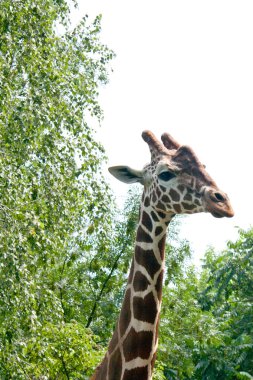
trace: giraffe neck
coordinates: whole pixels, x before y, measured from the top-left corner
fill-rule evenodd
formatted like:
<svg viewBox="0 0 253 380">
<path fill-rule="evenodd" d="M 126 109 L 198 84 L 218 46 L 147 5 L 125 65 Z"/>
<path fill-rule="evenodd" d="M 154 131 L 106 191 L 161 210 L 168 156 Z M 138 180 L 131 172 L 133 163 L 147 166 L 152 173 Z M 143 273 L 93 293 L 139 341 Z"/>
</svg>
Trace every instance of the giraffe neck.
<svg viewBox="0 0 253 380">
<path fill-rule="evenodd" d="M 159 318 L 161 305 L 162 291 L 162 286 L 164 267 L 164 251 L 166 236 L 166 230 L 171 217 L 154 211 L 149 206 L 144 203 L 141 208 L 139 224 L 138 224 L 136 237 L 135 250 L 121 311 L 118 322 L 104 359 L 92 379 L 97 380 L 151 380 L 157 350 Z"/>
</svg>

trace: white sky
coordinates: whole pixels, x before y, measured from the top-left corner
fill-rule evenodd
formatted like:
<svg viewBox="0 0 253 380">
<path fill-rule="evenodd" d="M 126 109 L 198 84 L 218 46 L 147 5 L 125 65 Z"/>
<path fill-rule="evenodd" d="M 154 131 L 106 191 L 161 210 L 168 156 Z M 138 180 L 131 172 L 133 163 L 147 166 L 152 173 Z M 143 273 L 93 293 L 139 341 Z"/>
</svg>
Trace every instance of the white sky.
<svg viewBox="0 0 253 380">
<path fill-rule="evenodd" d="M 197 261 L 209 244 L 219 249 L 224 248 L 227 240 L 237 238 L 235 226 L 247 228 L 252 224 L 253 201 L 251 197 L 253 184 L 252 175 L 253 81 L 253 1 L 249 1 L 163 0 L 79 0 L 80 8 L 73 13 L 76 20 L 87 13 L 91 20 L 98 14 L 103 14 L 101 40 L 114 50 L 117 56 L 112 63 L 114 71 L 110 77 L 110 83 L 101 92 L 100 100 L 105 116 L 98 136 L 106 149 L 110 165 L 126 164 L 140 170 L 150 159 L 148 147 L 141 137 L 141 132 L 145 129 L 151 129 L 158 137 L 165 131 L 173 135 L 180 143 L 190 145 L 195 151 L 221 189 L 229 194 L 236 216 L 231 219 L 216 219 L 210 215 L 204 214 L 190 216 L 185 219 L 182 228 L 182 236 L 191 241 Z M 124 199 L 128 186 L 112 179 L 111 184 L 119 199 Z"/>
</svg>

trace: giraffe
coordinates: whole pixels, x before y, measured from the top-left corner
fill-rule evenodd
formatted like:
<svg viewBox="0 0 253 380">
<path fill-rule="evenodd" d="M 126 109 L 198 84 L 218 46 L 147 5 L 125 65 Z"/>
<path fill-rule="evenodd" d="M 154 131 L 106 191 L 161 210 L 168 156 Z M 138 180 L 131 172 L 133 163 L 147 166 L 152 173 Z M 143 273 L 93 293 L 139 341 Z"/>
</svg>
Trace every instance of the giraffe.
<svg viewBox="0 0 253 380">
<path fill-rule="evenodd" d="M 142 136 L 149 147 L 151 155 L 151 162 L 145 166 L 142 171 L 135 170 L 127 166 L 117 166 L 109 168 L 110 173 L 118 179 L 126 183 L 139 182 L 144 186 L 134 252 L 122 307 L 118 321 L 107 351 L 102 363 L 98 366 L 91 380 L 151 380 L 158 344 L 158 336 L 159 316 L 161 307 L 165 244 L 167 227 L 175 214 L 209 212 L 216 218 L 230 217 L 234 215 L 228 196 L 218 188 L 216 184 L 206 171 L 194 152 L 190 147 L 181 145 L 167 133 L 162 134 L 162 143 L 149 131 L 143 131 Z"/>
</svg>

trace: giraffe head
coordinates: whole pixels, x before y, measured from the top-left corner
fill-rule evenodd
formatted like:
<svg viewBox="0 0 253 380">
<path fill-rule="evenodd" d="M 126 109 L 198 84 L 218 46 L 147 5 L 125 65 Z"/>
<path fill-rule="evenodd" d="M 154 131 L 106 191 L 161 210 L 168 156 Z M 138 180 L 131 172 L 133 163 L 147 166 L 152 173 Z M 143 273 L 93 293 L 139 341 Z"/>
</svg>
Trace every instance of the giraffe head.
<svg viewBox="0 0 253 380">
<path fill-rule="evenodd" d="M 149 206 L 161 214 L 189 214 L 201 212 L 209 212 L 215 217 L 219 218 L 224 217 L 232 217 L 234 214 L 228 196 L 220 190 L 214 181 L 207 172 L 204 165 L 200 162 L 193 150 L 189 146 L 181 145 L 168 134 L 164 132 L 161 143 L 150 131 L 144 131 L 142 134 L 143 139 L 149 146 L 151 154 L 151 162 L 140 171 L 135 170 L 127 166 L 117 166 L 109 168 L 110 173 L 120 180 L 126 183 L 140 182 L 144 187 L 144 201 L 146 206 Z"/>
</svg>

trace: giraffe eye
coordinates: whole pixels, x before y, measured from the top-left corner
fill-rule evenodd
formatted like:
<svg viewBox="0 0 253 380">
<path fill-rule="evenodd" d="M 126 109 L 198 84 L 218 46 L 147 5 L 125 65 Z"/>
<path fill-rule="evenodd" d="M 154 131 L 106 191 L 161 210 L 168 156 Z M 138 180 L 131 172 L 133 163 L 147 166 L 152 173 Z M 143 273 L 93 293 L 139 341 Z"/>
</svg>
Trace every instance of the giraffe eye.
<svg viewBox="0 0 253 380">
<path fill-rule="evenodd" d="M 172 173 L 168 171 L 163 171 L 165 172 L 161 172 L 158 176 L 158 178 L 164 181 L 168 181 L 171 180 L 171 179 L 176 177 L 175 174 Z"/>
</svg>

